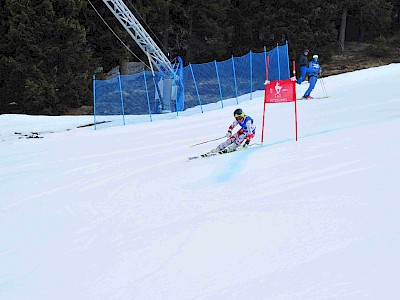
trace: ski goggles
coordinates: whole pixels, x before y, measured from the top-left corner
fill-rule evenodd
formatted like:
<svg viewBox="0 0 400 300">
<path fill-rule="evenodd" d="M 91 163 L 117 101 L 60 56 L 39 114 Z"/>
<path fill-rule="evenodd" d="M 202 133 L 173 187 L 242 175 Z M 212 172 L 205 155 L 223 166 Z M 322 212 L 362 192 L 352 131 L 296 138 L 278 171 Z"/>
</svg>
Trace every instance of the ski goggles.
<svg viewBox="0 0 400 300">
<path fill-rule="evenodd" d="M 244 119 L 244 113 L 240 114 L 236 114 L 234 115 L 235 119 L 241 118 Z"/>
</svg>

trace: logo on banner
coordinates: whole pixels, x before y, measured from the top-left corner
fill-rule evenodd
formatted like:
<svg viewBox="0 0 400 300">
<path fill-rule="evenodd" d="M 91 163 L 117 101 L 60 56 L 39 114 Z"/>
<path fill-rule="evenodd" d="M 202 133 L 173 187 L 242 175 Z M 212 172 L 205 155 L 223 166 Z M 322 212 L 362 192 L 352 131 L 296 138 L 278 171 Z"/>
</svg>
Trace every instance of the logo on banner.
<svg viewBox="0 0 400 300">
<path fill-rule="evenodd" d="M 294 84 L 296 83 L 292 82 L 289 78 L 289 80 L 274 81 L 267 84 L 265 90 L 265 102 L 268 103 L 273 103 L 290 102 L 295 100 L 295 96 Z"/>
<path fill-rule="evenodd" d="M 275 97 L 278 98 L 282 97 L 281 93 L 282 89 L 282 86 L 279 85 L 279 82 L 276 82 L 275 89 Z M 288 90 L 285 90 L 287 89 L 283 90 L 284 92 Z"/>
</svg>

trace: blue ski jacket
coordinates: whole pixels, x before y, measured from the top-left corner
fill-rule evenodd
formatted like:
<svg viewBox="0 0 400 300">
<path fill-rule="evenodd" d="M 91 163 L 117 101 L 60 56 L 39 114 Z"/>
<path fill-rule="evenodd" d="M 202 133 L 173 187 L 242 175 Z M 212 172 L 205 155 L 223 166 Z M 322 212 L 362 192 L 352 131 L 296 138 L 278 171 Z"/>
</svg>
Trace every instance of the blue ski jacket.
<svg viewBox="0 0 400 300">
<path fill-rule="evenodd" d="M 309 77 L 314 76 L 318 77 L 318 74 L 322 69 L 318 62 L 319 61 L 311 61 L 309 64 L 308 71 Z"/>
</svg>

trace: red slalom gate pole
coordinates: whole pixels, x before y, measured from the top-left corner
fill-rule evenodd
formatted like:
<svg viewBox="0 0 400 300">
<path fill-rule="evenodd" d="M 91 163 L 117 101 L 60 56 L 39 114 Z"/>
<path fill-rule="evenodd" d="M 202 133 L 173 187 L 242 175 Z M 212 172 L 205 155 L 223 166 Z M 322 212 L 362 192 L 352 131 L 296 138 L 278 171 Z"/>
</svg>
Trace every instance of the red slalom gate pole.
<svg viewBox="0 0 400 300">
<path fill-rule="evenodd" d="M 292 61 L 292 67 L 293 73 L 293 77 L 296 77 L 296 72 L 295 61 Z"/>
<path fill-rule="evenodd" d="M 262 146 L 263 146 L 264 134 L 265 115 L 266 105 L 266 90 L 267 86 L 265 83 L 264 94 L 264 105 L 263 110 L 262 127 L 261 145 Z M 266 67 L 266 81 L 268 80 L 268 76 L 269 62 L 269 56 L 267 56 Z"/>
<path fill-rule="evenodd" d="M 261 142 L 261 146 L 263 146 L 264 132 L 265 116 L 265 112 L 266 104 L 264 99 L 263 117 L 262 120 L 262 133 Z"/>
<path fill-rule="evenodd" d="M 298 141 L 298 132 L 297 115 L 297 101 L 296 84 L 294 80 L 294 93 L 295 111 L 295 133 L 296 141 Z M 293 76 L 295 80 L 296 77 L 296 72 L 295 61 L 292 62 Z"/>
<path fill-rule="evenodd" d="M 298 141 L 298 133 L 297 118 L 297 102 L 295 98 L 295 131 L 296 141 Z"/>
</svg>

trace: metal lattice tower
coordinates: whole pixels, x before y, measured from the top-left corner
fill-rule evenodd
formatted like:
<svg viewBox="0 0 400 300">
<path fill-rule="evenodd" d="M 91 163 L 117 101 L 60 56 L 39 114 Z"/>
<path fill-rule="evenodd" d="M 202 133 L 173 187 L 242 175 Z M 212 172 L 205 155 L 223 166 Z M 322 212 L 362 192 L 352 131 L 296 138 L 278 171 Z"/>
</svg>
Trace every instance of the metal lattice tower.
<svg viewBox="0 0 400 300">
<path fill-rule="evenodd" d="M 154 67 L 163 74 L 165 75 L 174 73 L 174 70 L 169 60 L 139 22 L 122 0 L 102 0 L 126 30 L 147 56 L 152 68 Z"/>
</svg>

